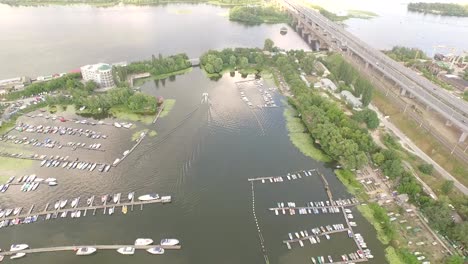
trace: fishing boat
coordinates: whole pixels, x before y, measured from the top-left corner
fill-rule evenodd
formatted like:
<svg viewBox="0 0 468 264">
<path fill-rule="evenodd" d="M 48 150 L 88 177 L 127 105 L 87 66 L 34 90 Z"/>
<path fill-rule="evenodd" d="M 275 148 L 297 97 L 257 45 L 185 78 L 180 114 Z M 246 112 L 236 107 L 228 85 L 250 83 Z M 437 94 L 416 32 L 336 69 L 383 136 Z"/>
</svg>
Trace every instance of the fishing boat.
<svg viewBox="0 0 468 264">
<path fill-rule="evenodd" d="M 128 255 L 133 255 L 135 251 L 135 248 L 131 247 L 124 247 L 117 249 L 117 252 L 121 253 L 119 254 Z"/>
<path fill-rule="evenodd" d="M 174 246 L 179 244 L 180 243 L 179 240 L 175 239 L 162 239 L 160 242 L 161 246 Z"/>
<path fill-rule="evenodd" d="M 121 194 L 119 193 L 115 194 L 114 194 L 113 198 L 113 202 L 116 203 L 120 201 L 120 198 Z"/>
<path fill-rule="evenodd" d="M 18 251 L 23 250 L 29 248 L 29 245 L 25 244 L 12 244 L 10 248 L 10 251 Z"/>
<path fill-rule="evenodd" d="M 138 200 L 142 201 L 146 201 L 155 200 L 159 199 L 159 195 L 155 193 L 151 193 L 153 194 L 149 194 L 143 195 L 138 197 Z"/>
<path fill-rule="evenodd" d="M 132 201 L 132 200 L 134 197 L 134 192 L 130 192 L 128 195 L 128 200 L 131 201 Z"/>
<path fill-rule="evenodd" d="M 147 249 L 147 252 L 151 254 L 158 254 L 156 255 L 164 254 L 164 248 L 157 246 L 158 247 L 154 247 Z"/>
<path fill-rule="evenodd" d="M 25 256 L 27 254 L 25 253 L 19 252 L 21 253 L 16 253 L 16 254 L 11 256 L 10 259 L 17 259 Z"/>
<path fill-rule="evenodd" d="M 153 242 L 153 240 L 148 238 L 138 238 L 137 240 L 136 238 L 134 245 L 138 246 L 142 246 L 151 245 Z"/>
<path fill-rule="evenodd" d="M 128 210 L 127 205 L 124 205 L 122 208 L 122 213 L 125 214 L 126 214 Z"/>
<path fill-rule="evenodd" d="M 96 252 L 97 250 L 96 248 L 92 247 L 81 247 L 76 250 L 76 255 L 84 256 L 85 255 L 90 255 Z"/>
<path fill-rule="evenodd" d="M 64 201 L 60 201 L 60 208 L 63 209 L 67 204 L 68 200 L 62 200 Z"/>
</svg>

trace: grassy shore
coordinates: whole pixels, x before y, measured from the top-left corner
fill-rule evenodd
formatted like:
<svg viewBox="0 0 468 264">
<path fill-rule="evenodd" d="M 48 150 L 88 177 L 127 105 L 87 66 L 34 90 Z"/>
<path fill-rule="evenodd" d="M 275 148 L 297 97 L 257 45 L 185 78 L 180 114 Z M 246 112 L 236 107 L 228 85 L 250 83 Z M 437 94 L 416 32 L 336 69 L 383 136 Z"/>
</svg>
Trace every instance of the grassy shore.
<svg viewBox="0 0 468 264">
<path fill-rule="evenodd" d="M 160 118 L 167 116 L 173 108 L 176 102 L 176 100 L 174 99 L 165 99 L 164 104 L 164 108 L 160 115 Z"/>
<path fill-rule="evenodd" d="M 296 111 L 293 108 L 289 107 L 285 109 L 284 114 L 289 137 L 292 143 L 305 155 L 316 160 L 324 162 L 329 162 L 331 161 L 330 157 L 329 157 L 318 148 L 316 147 L 312 138 L 309 133 L 306 132 L 306 128 L 303 123 L 301 119 L 297 117 Z"/>
<path fill-rule="evenodd" d="M 390 264 L 405 264 L 400 258 L 398 255 L 398 254 L 395 249 L 391 246 L 390 246 L 385 249 L 385 254 L 386 258 Z"/>
<path fill-rule="evenodd" d="M 358 205 L 357 208 L 366 219 L 368 222 L 372 224 L 376 231 L 378 240 L 381 242 L 385 245 L 388 245 L 391 240 L 385 233 L 385 232 L 381 223 L 374 217 L 374 213 L 372 209 L 369 205 Z"/>
<path fill-rule="evenodd" d="M 109 113 L 116 118 L 128 121 L 141 122 L 145 124 L 151 124 L 153 120 L 153 115 L 145 115 L 137 114 L 129 112 L 127 108 L 122 106 L 115 106 L 110 109 Z"/>
<path fill-rule="evenodd" d="M 146 78 L 142 78 L 135 80 L 134 85 L 135 86 L 140 86 L 146 82 L 150 80 L 157 80 L 166 79 L 172 76 L 178 75 L 182 75 L 186 73 L 191 72 L 193 68 L 192 67 L 188 67 L 188 68 L 177 71 L 172 72 L 164 74 L 157 75 L 155 76 L 151 76 Z"/>
<path fill-rule="evenodd" d="M 339 170 L 335 170 L 335 173 L 340 181 L 344 184 L 348 191 L 350 193 L 356 196 L 361 200 L 366 200 L 369 198 L 363 187 L 361 183 L 358 182 L 354 173 L 348 170 L 340 169 Z"/>
</svg>

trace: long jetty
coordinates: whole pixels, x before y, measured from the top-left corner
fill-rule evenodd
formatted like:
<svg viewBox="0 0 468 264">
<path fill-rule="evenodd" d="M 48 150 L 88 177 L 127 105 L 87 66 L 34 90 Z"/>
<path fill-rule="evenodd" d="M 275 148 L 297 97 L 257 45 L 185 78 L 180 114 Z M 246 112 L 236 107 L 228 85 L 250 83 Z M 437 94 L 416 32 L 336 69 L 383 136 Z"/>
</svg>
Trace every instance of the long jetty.
<svg viewBox="0 0 468 264">
<path fill-rule="evenodd" d="M 13 255 L 19 253 L 27 253 L 25 254 L 36 253 L 54 252 L 63 251 L 75 251 L 82 247 L 93 247 L 99 250 L 116 250 L 123 247 L 132 247 L 136 249 L 149 249 L 155 247 L 161 247 L 168 250 L 176 250 L 181 249 L 181 245 L 168 246 L 152 245 L 141 246 L 129 245 L 75 245 L 71 246 L 60 246 L 56 247 L 38 248 L 29 249 L 14 251 L 10 251 L 0 252 L 0 256 L 4 256 Z"/>
<path fill-rule="evenodd" d="M 253 178 L 249 178 L 248 181 L 261 181 L 270 180 L 272 183 L 274 179 L 276 179 L 281 178 L 289 176 L 296 175 L 300 178 L 302 177 L 303 176 L 306 176 L 307 177 L 311 175 L 311 172 L 316 171 L 316 169 L 310 169 L 308 170 L 303 170 L 289 173 L 286 175 L 275 176 L 261 177 Z M 300 174 L 303 173 L 305 175 L 303 175 Z M 301 177 L 298 176 L 300 175 Z"/>
<path fill-rule="evenodd" d="M 291 240 L 283 240 L 283 243 L 288 243 L 297 242 L 303 240 L 307 240 L 310 238 L 314 238 L 318 236 L 324 236 L 330 234 L 345 232 L 346 232 L 350 229 L 346 228 L 344 229 L 334 230 L 330 231 L 322 232 L 318 234 L 314 234 L 307 236 L 302 237 L 293 239 Z"/>
<path fill-rule="evenodd" d="M 165 200 L 159 199 L 154 200 L 146 201 L 135 201 L 133 200 L 128 202 L 120 203 L 121 202 L 115 203 L 107 203 L 107 201 L 102 205 L 94 205 L 78 207 L 65 208 L 56 210 L 48 210 L 48 205 L 45 210 L 38 212 L 33 212 L 34 204 L 31 208 L 26 214 L 10 216 L 6 217 L 0 218 L 0 220 L 10 220 L 19 218 L 23 218 L 35 216 L 40 216 L 57 213 L 58 214 L 65 212 L 84 211 L 88 211 L 92 210 L 94 215 L 98 209 L 104 209 L 104 214 L 107 208 L 117 207 L 130 206 L 132 207 L 136 205 L 140 205 L 142 210 L 143 205 L 147 204 L 162 203 L 162 204 L 171 202 L 171 199 Z"/>
<path fill-rule="evenodd" d="M 324 184 L 324 187 L 328 197 L 330 201 L 333 201 L 333 196 L 329 186 L 328 182 L 323 174 L 321 173 L 317 170 L 316 169 L 317 176 L 318 174 L 321 178 Z"/>
<path fill-rule="evenodd" d="M 295 210 L 304 209 L 318 209 L 329 208 L 352 207 L 360 204 L 358 203 L 353 203 L 349 204 L 340 205 L 320 206 L 306 206 L 292 207 L 288 206 L 282 207 L 273 207 L 268 209 L 271 211 L 286 209 L 285 210 L 291 209 Z"/>
</svg>

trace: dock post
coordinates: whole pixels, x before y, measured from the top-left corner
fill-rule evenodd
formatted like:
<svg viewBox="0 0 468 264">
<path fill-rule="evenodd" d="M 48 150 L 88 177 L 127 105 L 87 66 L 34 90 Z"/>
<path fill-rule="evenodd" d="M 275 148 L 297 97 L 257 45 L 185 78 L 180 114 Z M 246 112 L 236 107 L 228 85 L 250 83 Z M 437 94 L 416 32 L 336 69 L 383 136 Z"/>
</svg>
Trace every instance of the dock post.
<svg viewBox="0 0 468 264">
<path fill-rule="evenodd" d="M 143 202 L 141 205 L 141 209 L 139 210 L 143 210 Z"/>
</svg>

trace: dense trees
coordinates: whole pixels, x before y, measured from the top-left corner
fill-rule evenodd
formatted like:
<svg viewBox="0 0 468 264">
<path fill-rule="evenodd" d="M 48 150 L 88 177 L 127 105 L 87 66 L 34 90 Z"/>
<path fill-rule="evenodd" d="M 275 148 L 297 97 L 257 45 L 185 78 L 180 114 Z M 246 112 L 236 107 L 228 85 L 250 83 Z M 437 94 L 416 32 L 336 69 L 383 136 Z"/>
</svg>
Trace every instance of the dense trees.
<svg viewBox="0 0 468 264">
<path fill-rule="evenodd" d="M 411 11 L 427 13 L 444 15 L 451 16 L 468 16 L 468 6 L 464 6 L 460 4 L 450 3 L 426 3 L 421 2 L 417 3 L 408 3 L 408 10 Z"/>
<path fill-rule="evenodd" d="M 409 62 L 410 61 L 417 59 L 428 59 L 428 58 L 425 53 L 421 50 L 416 48 L 411 48 L 400 46 L 396 46 L 391 49 L 391 50 L 383 52 L 391 58 L 397 61 Z"/>
<path fill-rule="evenodd" d="M 225 49 L 221 51 L 217 51 L 211 50 L 201 56 L 200 60 L 201 64 L 205 71 L 210 74 L 220 74 L 225 69 L 240 69 L 255 68 L 261 70 L 262 66 L 269 58 L 264 55 L 260 49 L 238 48 L 234 49 Z M 267 44 L 274 48 L 274 43 L 270 40 L 272 42 Z"/>
<path fill-rule="evenodd" d="M 272 51 L 274 46 L 274 42 L 270 39 L 269 38 L 265 39 L 264 43 L 264 47 L 263 49 L 267 51 L 271 51 L 270 52 Z"/>
<path fill-rule="evenodd" d="M 378 127 L 379 125 L 379 120 L 376 112 L 370 109 L 366 109 L 368 108 L 365 109 L 361 111 L 356 111 L 353 116 L 354 119 L 359 122 L 365 122 L 367 126 L 367 128 L 372 130 Z"/>
<path fill-rule="evenodd" d="M 337 81 L 344 81 L 347 85 L 355 87 L 352 92 L 356 97 L 360 97 L 364 107 L 366 106 L 371 102 L 373 90 L 373 86 L 366 78 L 362 77 L 356 69 L 350 64 L 345 61 L 341 55 L 337 54 L 333 54 L 323 61 L 333 75 L 332 77 Z"/>
<path fill-rule="evenodd" d="M 284 13 L 277 9 L 271 6 L 238 6 L 230 9 L 229 14 L 229 19 L 232 21 L 237 21 L 250 24 L 271 23 L 288 23 L 288 17 L 286 13 Z"/>
<path fill-rule="evenodd" d="M 188 56 L 185 54 L 178 54 L 164 58 L 160 53 L 158 57 L 156 57 L 153 55 L 151 60 L 145 61 L 132 62 L 127 67 L 122 67 L 127 69 L 121 71 L 118 66 L 118 72 L 117 74 L 120 78 L 121 74 L 124 80 L 127 74 L 142 73 L 148 72 L 155 76 L 165 74 L 182 70 L 186 69 L 191 66 Z"/>
<path fill-rule="evenodd" d="M 433 165 L 431 164 L 425 163 L 418 166 L 419 171 L 420 171 L 425 174 L 430 175 L 433 173 Z"/>
</svg>

